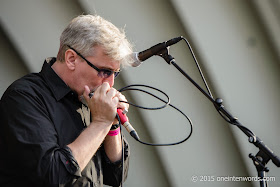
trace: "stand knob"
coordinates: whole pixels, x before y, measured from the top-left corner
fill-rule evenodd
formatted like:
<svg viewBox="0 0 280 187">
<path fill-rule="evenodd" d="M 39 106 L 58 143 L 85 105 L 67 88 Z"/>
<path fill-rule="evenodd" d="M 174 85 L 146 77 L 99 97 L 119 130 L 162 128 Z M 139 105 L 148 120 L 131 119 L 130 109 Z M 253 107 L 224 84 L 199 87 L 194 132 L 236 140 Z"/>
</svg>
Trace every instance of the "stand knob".
<svg viewBox="0 0 280 187">
<path fill-rule="evenodd" d="M 220 98 L 217 98 L 215 101 L 217 104 L 221 106 L 223 102 L 224 101 Z"/>
<path fill-rule="evenodd" d="M 250 136 L 248 139 L 249 142 L 251 143 L 255 143 L 257 139 L 256 140 L 256 136 Z"/>
</svg>

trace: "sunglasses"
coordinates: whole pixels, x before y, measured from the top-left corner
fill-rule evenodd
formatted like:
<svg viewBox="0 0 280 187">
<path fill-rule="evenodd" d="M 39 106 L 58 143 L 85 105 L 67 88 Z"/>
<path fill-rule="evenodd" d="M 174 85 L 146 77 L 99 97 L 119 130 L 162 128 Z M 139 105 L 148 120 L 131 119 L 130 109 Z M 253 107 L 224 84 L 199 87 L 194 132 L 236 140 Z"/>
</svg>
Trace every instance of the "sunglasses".
<svg viewBox="0 0 280 187">
<path fill-rule="evenodd" d="M 108 69 L 101 69 L 95 66 L 91 63 L 83 56 L 73 48 L 71 46 L 67 45 L 68 47 L 77 53 L 77 55 L 79 55 L 82 59 L 86 61 L 89 66 L 93 68 L 98 72 L 98 76 L 102 78 L 107 78 L 111 76 L 113 74 L 114 74 L 114 78 L 115 78 L 119 75 L 120 71 L 115 71 Z"/>
</svg>

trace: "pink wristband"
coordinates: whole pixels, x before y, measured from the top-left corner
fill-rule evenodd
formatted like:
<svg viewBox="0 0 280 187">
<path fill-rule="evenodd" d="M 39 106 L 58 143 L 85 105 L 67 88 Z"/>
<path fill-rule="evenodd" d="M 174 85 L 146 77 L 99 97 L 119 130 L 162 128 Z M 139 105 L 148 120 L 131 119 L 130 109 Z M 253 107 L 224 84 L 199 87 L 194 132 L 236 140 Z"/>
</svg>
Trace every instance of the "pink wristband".
<svg viewBox="0 0 280 187">
<path fill-rule="evenodd" d="M 119 134 L 120 132 L 120 127 L 114 130 L 110 130 L 108 134 L 107 135 L 111 136 L 115 136 Z"/>
</svg>

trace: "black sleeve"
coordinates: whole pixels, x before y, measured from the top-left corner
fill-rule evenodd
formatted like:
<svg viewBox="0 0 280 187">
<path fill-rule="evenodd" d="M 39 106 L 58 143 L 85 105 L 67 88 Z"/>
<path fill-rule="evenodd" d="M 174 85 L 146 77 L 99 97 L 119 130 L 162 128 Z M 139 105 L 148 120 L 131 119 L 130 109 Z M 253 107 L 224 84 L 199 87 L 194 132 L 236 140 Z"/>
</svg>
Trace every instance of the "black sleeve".
<svg viewBox="0 0 280 187">
<path fill-rule="evenodd" d="M 34 184 L 38 184 L 38 186 L 55 186 L 66 183 L 75 177 L 81 176 L 81 172 L 77 163 L 68 147 L 61 147 L 57 144 L 58 138 L 56 131 L 52 122 L 48 116 L 48 112 L 44 106 L 42 99 L 27 92 L 19 91 L 12 91 L 1 99 L 0 111 L 1 121 L 0 129 L 2 138 L 2 146 L 4 146 L 6 157 L 2 156 L 7 160 L 2 160 L 5 166 L 9 165 L 12 167 L 7 167 L 7 173 L 14 173 L 14 175 L 19 175 Z"/>
<path fill-rule="evenodd" d="M 122 139 L 123 139 L 124 156 L 123 154 L 124 162 L 122 159 L 116 162 L 112 163 L 107 156 L 105 152 L 104 147 L 102 147 L 102 164 L 104 179 L 104 184 L 116 187 L 120 185 L 122 181 L 123 183 L 126 179 L 128 174 L 129 163 L 129 159 L 130 151 L 129 146 L 126 139 L 125 139 L 123 135 Z M 123 170 L 124 168 L 124 176 L 122 176 Z"/>
</svg>

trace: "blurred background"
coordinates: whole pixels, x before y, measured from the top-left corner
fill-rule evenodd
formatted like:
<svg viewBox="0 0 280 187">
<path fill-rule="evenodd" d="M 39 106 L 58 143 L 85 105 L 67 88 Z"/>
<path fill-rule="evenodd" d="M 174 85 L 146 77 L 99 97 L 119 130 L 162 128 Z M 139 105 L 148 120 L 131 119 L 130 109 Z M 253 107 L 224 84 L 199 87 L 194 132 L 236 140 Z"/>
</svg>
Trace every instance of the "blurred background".
<svg viewBox="0 0 280 187">
<path fill-rule="evenodd" d="M 58 50 L 60 33 L 73 18 L 81 14 L 98 14 L 126 31 L 128 39 L 133 43 L 135 51 L 141 51 L 161 42 L 180 36 L 187 38 L 191 45 L 213 94 L 215 98 L 223 98 L 225 107 L 228 111 L 239 119 L 242 124 L 251 130 L 259 137 L 274 151 L 276 155 L 280 156 L 280 123 L 280 83 L 280 36 L 280 0 L 117 0 L 0 0 L 0 96 L 13 81 L 30 72 L 40 72 L 45 57 L 56 56 Z M 244 187 L 259 186 L 259 182 L 217 181 L 222 177 L 258 176 L 252 161 L 248 156 L 251 152 L 255 155 L 258 151 L 256 147 L 248 142 L 248 137 L 236 127 L 225 122 L 205 96 L 201 93 L 171 65 L 167 64 L 161 57 L 155 56 L 145 61 L 139 68 L 128 68 L 124 69 L 114 85 L 118 89 L 131 84 L 145 84 L 162 90 L 168 94 L 171 99 L 171 103 L 180 109 L 191 118 L 193 125 L 193 133 L 189 140 L 179 145 L 164 147 L 155 147 L 143 145 L 137 142 L 124 132 L 131 146 L 130 172 L 124 186 L 143 187 L 176 187 L 195 186 L 199 187 L 210 186 Z M 157 143 L 170 143 L 182 140 L 190 133 L 190 124 L 180 113 L 169 107 L 158 111 L 146 111 L 131 106 L 128 115 L 132 124 L 137 131 L 142 141 Z M 176 63 L 190 75 L 201 87 L 205 89 L 196 66 L 186 44 L 182 41 L 170 47 L 170 54 L 176 59 Z M 163 105 L 153 98 L 132 91 L 122 92 L 132 102 L 145 106 L 156 106 Z M 268 185 L 275 187 L 280 185 L 280 170 L 270 161 L 267 165 L 270 170 L 266 175 L 274 178 Z"/>
</svg>

